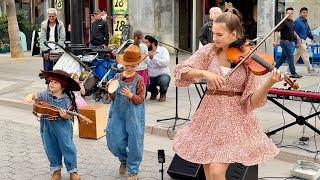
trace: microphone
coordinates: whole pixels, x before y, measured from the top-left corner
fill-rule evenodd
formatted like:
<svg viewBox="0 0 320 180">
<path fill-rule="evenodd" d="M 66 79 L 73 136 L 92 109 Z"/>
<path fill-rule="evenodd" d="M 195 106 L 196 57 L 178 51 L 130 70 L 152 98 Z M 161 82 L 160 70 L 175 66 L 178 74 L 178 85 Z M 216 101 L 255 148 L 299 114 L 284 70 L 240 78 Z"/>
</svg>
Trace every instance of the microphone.
<svg viewBox="0 0 320 180">
<path fill-rule="evenodd" d="M 57 99 L 57 97 L 55 96 L 53 96 L 53 99 Z"/>
<path fill-rule="evenodd" d="M 125 81 L 127 79 L 125 75 L 122 79 L 122 81 Z"/>
</svg>

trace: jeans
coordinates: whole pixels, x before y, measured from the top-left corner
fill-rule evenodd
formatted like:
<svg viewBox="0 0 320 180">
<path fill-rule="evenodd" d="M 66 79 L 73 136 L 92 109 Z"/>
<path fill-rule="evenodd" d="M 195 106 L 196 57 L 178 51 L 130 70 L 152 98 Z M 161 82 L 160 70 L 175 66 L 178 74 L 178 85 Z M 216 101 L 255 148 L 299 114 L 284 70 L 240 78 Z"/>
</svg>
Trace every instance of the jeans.
<svg viewBox="0 0 320 180">
<path fill-rule="evenodd" d="M 157 86 L 161 87 L 160 88 L 160 94 L 166 94 L 167 92 L 167 90 L 169 86 L 171 78 L 168 74 L 163 74 L 159 75 L 155 77 L 150 77 L 150 83 L 147 88 L 148 91 L 152 93 L 153 92 L 158 92 Z"/>
<path fill-rule="evenodd" d="M 73 122 L 65 119 L 59 118 L 56 120 L 49 120 L 43 117 L 40 122 L 40 131 L 42 140 L 46 154 L 50 163 L 50 167 L 51 173 L 55 173 L 53 172 L 62 169 L 62 156 L 64 159 L 64 163 L 66 167 L 68 173 L 77 172 L 77 164 L 76 149 L 75 145 L 73 141 Z"/>
<path fill-rule="evenodd" d="M 294 52 L 294 43 L 293 41 L 285 40 L 281 40 L 280 43 L 280 45 L 282 49 L 282 53 L 281 57 L 274 67 L 278 68 L 282 65 L 285 60 L 287 60 L 289 65 L 289 69 L 292 75 L 293 75 L 297 74 L 295 69 L 294 62 L 293 54 Z"/>
<path fill-rule="evenodd" d="M 52 71 L 53 70 L 54 62 L 49 59 L 47 60 L 43 59 L 43 67 L 44 71 Z"/>
</svg>

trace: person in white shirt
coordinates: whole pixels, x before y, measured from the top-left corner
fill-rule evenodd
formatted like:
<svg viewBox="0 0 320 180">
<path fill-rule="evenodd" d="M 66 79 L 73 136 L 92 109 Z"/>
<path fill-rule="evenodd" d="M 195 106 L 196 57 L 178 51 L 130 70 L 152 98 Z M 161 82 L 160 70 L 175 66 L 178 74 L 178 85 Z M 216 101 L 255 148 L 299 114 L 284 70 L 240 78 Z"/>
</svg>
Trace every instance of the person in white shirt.
<svg viewBox="0 0 320 180">
<path fill-rule="evenodd" d="M 160 96 L 159 101 L 162 102 L 166 100 L 166 96 L 167 90 L 169 86 L 171 78 L 170 75 L 170 71 L 169 66 L 170 62 L 170 58 L 168 50 L 164 47 L 158 45 L 158 41 L 153 37 L 149 35 L 145 35 L 144 42 L 148 48 L 149 61 L 146 61 L 148 66 L 148 72 L 150 80 L 150 83 L 147 88 L 148 91 L 151 92 L 150 100 L 156 100 L 159 93 L 160 91 Z M 158 85 L 160 88 L 159 90 L 157 87 Z"/>
<path fill-rule="evenodd" d="M 57 10 L 53 8 L 49 8 L 47 11 L 48 15 L 48 19 L 42 22 L 41 25 L 41 29 L 39 37 L 40 48 L 42 52 L 43 56 L 43 67 L 44 71 L 52 71 L 54 63 L 50 60 L 49 56 L 50 54 L 50 50 L 55 50 L 57 47 L 53 44 L 48 44 L 50 48 L 50 49 L 46 46 L 44 44 L 45 41 L 51 41 L 56 42 L 62 46 L 63 47 L 65 47 L 65 30 L 63 22 L 58 20 L 57 17 Z"/>
</svg>

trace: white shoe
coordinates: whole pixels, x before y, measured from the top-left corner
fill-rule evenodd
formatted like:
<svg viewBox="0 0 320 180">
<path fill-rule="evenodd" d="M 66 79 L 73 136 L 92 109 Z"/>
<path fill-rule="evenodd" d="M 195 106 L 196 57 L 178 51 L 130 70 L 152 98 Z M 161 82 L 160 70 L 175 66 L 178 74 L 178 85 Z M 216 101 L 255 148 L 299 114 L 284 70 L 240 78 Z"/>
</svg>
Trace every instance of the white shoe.
<svg viewBox="0 0 320 180">
<path fill-rule="evenodd" d="M 311 69 L 308 73 L 309 76 L 315 76 L 319 74 L 319 71 L 314 69 Z"/>
</svg>

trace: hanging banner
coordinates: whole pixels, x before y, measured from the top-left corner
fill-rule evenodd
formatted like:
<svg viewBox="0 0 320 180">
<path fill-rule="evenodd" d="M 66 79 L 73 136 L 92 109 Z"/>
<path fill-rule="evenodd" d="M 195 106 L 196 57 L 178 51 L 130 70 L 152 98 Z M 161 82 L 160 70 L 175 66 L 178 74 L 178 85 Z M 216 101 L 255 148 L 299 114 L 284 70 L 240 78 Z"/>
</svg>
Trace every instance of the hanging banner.
<svg viewBox="0 0 320 180">
<path fill-rule="evenodd" d="M 124 29 L 124 26 L 128 24 L 127 20 L 124 15 L 115 15 L 114 18 L 113 24 L 113 28 L 114 36 L 119 37 L 117 38 L 121 38 L 123 27 Z"/>
<path fill-rule="evenodd" d="M 128 0 L 113 0 L 113 15 L 121 15 L 128 14 Z"/>
</svg>

